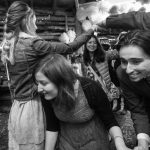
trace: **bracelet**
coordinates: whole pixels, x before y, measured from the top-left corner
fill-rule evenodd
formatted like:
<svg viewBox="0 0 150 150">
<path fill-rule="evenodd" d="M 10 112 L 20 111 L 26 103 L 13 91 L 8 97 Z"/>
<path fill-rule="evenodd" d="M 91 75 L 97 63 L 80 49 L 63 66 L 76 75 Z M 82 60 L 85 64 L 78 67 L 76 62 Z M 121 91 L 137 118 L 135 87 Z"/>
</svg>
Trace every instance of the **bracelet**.
<svg viewBox="0 0 150 150">
<path fill-rule="evenodd" d="M 121 138 L 123 141 L 123 137 L 119 136 L 115 136 L 114 138 L 114 142 L 116 138 Z"/>
</svg>

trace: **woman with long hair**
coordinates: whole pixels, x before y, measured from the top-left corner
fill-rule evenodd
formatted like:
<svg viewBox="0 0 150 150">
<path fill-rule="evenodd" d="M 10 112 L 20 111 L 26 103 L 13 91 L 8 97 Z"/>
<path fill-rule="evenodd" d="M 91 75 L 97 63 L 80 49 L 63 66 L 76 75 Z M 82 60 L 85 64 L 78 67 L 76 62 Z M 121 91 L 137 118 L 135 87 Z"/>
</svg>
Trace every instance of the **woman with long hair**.
<svg viewBox="0 0 150 150">
<path fill-rule="evenodd" d="M 44 97 L 43 102 L 47 122 L 46 141 L 46 145 L 45 150 L 54 150 L 55 146 L 60 150 L 92 150 L 96 150 L 100 149 L 105 150 L 109 150 L 110 148 L 108 135 L 107 130 L 108 130 L 115 143 L 117 150 L 129 150 L 125 145 L 122 135 L 121 131 L 114 117 L 110 107 L 109 102 L 106 95 L 99 84 L 96 82 L 87 78 L 76 75 L 72 68 L 70 63 L 62 56 L 58 54 L 50 55 L 41 61 L 36 68 L 35 73 L 35 80 L 38 86 L 38 92 Z"/>
<path fill-rule="evenodd" d="M 57 43 L 48 42 L 39 37 L 36 33 L 37 26 L 36 25 L 36 17 L 34 11 L 25 3 L 21 1 L 16 1 L 12 3 L 7 12 L 6 17 L 4 29 L 4 35 L 3 40 L 1 44 L 2 54 L 2 61 L 6 67 L 7 75 L 11 94 L 12 102 L 13 100 L 12 106 L 10 112 L 8 124 L 9 134 L 9 150 L 43 150 L 44 148 L 45 128 L 43 111 L 40 97 L 37 92 L 37 87 L 33 81 L 32 73 L 35 67 L 39 60 L 52 53 L 56 53 L 67 54 L 77 50 L 81 46 L 88 40 L 93 33 L 96 26 L 94 26 L 88 31 L 80 36 L 73 42 L 69 44 Z"/>
<path fill-rule="evenodd" d="M 112 101 L 119 98 L 119 91 L 117 87 L 112 83 L 109 71 L 108 62 L 109 61 L 118 58 L 118 53 L 116 50 L 112 50 L 104 51 L 104 50 L 97 37 L 93 35 L 90 39 L 86 42 L 84 51 L 83 55 L 83 59 L 85 64 L 90 72 L 94 74 L 94 79 L 99 81 L 107 95 L 110 101 Z"/>
</svg>

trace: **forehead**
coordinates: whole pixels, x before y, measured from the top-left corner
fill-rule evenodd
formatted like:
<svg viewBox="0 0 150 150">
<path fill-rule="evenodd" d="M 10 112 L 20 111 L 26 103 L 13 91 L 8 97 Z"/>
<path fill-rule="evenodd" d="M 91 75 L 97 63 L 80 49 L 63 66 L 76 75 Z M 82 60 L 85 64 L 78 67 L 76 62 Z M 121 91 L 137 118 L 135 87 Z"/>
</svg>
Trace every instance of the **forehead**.
<svg viewBox="0 0 150 150">
<path fill-rule="evenodd" d="M 94 37 L 90 37 L 92 38 L 87 42 L 95 41 L 96 43 L 96 39 Z"/>
<path fill-rule="evenodd" d="M 121 58 L 129 59 L 132 58 L 137 58 L 146 59 L 150 59 L 150 56 L 146 54 L 142 48 L 138 46 L 129 45 L 131 46 L 126 46 L 121 48 L 119 54 Z"/>
<path fill-rule="evenodd" d="M 46 80 L 44 81 L 49 81 L 49 80 L 43 73 L 39 71 L 40 72 L 38 72 L 35 74 L 36 80 L 42 81 Z"/>
</svg>

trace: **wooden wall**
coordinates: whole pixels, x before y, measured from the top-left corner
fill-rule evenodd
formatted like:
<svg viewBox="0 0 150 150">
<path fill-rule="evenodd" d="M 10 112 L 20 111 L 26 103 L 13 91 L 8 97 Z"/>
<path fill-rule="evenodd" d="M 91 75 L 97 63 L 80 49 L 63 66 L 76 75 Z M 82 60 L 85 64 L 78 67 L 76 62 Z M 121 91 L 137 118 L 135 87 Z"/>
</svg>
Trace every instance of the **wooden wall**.
<svg viewBox="0 0 150 150">
<path fill-rule="evenodd" d="M 37 24 L 38 28 L 37 33 L 42 37 L 47 40 L 58 41 L 58 38 L 60 35 L 62 33 L 69 30 L 70 29 L 75 30 L 75 21 L 76 23 L 75 15 L 72 13 L 71 12 L 59 11 L 58 10 L 54 12 L 47 10 L 35 9 L 37 18 Z"/>
<path fill-rule="evenodd" d="M 38 35 L 45 39 L 45 40 L 52 41 L 58 41 L 58 36 L 59 38 L 60 34 L 68 30 L 69 29 L 75 30 L 75 22 L 76 24 L 75 14 L 73 12 L 69 12 L 60 10 L 53 11 L 48 9 L 49 8 L 37 8 L 33 9 L 35 10 L 37 18 L 37 25 L 38 27 L 37 31 Z M 3 29 L 5 17 L 6 9 L 4 7 L 0 7 L 0 42 L 2 39 L 3 33 Z"/>
</svg>

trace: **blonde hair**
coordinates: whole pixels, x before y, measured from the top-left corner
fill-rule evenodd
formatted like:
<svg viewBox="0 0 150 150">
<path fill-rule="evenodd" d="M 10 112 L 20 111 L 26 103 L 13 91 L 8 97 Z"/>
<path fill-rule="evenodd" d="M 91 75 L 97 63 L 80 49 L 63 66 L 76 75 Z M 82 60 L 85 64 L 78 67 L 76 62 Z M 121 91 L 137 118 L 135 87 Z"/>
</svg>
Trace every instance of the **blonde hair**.
<svg viewBox="0 0 150 150">
<path fill-rule="evenodd" d="M 4 64 L 8 61 L 13 65 L 15 64 L 14 52 L 16 44 L 18 41 L 19 36 L 19 32 L 22 31 L 33 36 L 37 36 L 36 35 L 35 31 L 32 30 L 31 19 L 34 15 L 34 13 L 32 9 L 25 3 L 21 1 L 16 1 L 12 3 L 7 12 L 5 22 L 4 29 L 3 40 L 0 46 L 0 50 L 2 51 L 1 58 L 1 59 Z"/>
</svg>

